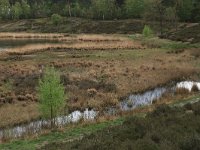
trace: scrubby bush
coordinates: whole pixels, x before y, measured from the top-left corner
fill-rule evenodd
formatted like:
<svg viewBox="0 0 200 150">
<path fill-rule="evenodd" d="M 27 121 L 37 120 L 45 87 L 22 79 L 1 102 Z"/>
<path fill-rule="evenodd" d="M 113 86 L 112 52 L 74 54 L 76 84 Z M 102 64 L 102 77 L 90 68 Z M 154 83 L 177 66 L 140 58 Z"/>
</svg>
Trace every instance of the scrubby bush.
<svg viewBox="0 0 200 150">
<path fill-rule="evenodd" d="M 151 37 L 153 35 L 153 31 L 152 30 L 149 26 L 145 25 L 142 33 L 144 37 Z"/>
<path fill-rule="evenodd" d="M 13 5 L 11 9 L 11 13 L 12 19 L 20 19 L 21 14 L 22 16 L 23 11 L 20 3 L 18 2 L 16 2 L 15 5 Z"/>
<path fill-rule="evenodd" d="M 10 4 L 8 0 L 0 0 L 0 19 L 7 19 L 9 16 Z"/>
<path fill-rule="evenodd" d="M 58 25 L 58 24 L 62 23 L 63 19 L 62 16 L 61 16 L 58 14 L 54 14 L 51 16 L 51 20 L 54 25 Z"/>
</svg>

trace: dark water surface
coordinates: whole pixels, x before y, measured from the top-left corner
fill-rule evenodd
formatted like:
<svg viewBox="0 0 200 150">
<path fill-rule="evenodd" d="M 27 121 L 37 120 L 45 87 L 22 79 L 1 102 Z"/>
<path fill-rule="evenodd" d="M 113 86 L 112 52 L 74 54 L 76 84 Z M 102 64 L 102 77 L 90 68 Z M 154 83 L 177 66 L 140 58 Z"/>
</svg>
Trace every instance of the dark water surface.
<svg viewBox="0 0 200 150">
<path fill-rule="evenodd" d="M 41 39 L 11 39 L 7 40 L 6 38 L 6 40 L 0 39 L 0 50 L 5 50 L 11 48 L 19 47 L 24 46 L 31 44 L 48 44 L 61 43 L 61 42 L 57 40 Z"/>
</svg>

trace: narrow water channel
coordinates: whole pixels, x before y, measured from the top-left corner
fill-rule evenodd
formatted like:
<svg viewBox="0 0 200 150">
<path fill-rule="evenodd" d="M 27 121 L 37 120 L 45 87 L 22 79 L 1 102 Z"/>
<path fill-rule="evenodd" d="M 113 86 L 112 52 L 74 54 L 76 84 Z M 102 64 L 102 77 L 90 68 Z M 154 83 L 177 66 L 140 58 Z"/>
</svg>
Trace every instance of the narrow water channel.
<svg viewBox="0 0 200 150">
<path fill-rule="evenodd" d="M 120 110 L 121 111 L 127 111 L 132 110 L 140 106 L 150 105 L 155 101 L 160 99 L 166 92 L 171 94 L 175 94 L 176 89 L 179 88 L 183 88 L 189 90 L 187 91 L 191 91 L 193 86 L 196 85 L 196 86 L 200 92 L 200 82 L 184 81 L 185 82 L 180 82 L 175 85 L 171 87 L 159 87 L 152 90 L 149 90 L 141 94 L 135 94 L 131 95 L 127 98 L 124 100 L 120 102 L 120 109 L 118 109 L 114 107 L 110 108 L 107 112 L 107 114 L 111 114 L 109 110 L 112 110 L 112 114 L 115 113 Z M 41 133 L 43 129 L 48 128 L 49 128 L 51 124 L 51 120 L 40 120 L 32 122 L 31 122 L 27 124 L 17 126 L 12 128 L 6 129 L 1 129 L 0 132 L 0 139 L 5 138 L 18 138 L 24 136 L 24 135 L 39 134 Z M 61 127 L 66 125 L 70 123 L 75 123 L 81 120 L 81 119 L 85 121 L 90 120 L 94 120 L 97 116 L 98 118 L 98 111 L 85 109 L 87 110 L 83 112 L 77 110 L 66 116 L 62 116 L 55 118 L 55 122 L 56 126 Z"/>
</svg>

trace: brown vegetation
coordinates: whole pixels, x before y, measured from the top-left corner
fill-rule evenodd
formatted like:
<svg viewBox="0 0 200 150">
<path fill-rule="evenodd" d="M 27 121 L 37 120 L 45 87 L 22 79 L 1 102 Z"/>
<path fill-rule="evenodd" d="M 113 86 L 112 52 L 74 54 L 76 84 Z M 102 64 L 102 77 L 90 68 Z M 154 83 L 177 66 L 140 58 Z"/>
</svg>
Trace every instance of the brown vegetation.
<svg viewBox="0 0 200 150">
<path fill-rule="evenodd" d="M 35 45 L 24 47 L 20 49 L 12 49 L 6 53 L 2 52 L 0 59 L 0 86 L 2 90 L 0 97 L 1 108 L 14 107 L 23 103 L 23 107 L 19 107 L 21 111 L 20 115 L 16 116 L 10 115 L 10 119 L 4 115 L 0 115 L 0 120 L 4 120 L 0 127 L 1 127 L 7 124 L 14 124 L 27 121 L 38 117 L 39 115 L 38 111 L 36 111 L 37 101 L 37 90 L 38 80 L 42 73 L 45 66 L 49 65 L 53 65 L 61 71 L 61 78 L 65 86 L 66 91 L 69 98 L 67 102 L 70 112 L 77 109 L 82 110 L 86 108 L 95 108 L 100 110 L 108 106 L 116 106 L 122 97 L 126 96 L 131 93 L 141 92 L 167 83 L 174 80 L 191 79 L 196 78 L 195 74 L 199 71 L 196 67 L 196 65 L 200 60 L 191 58 L 191 54 L 187 51 L 177 54 L 167 54 L 165 50 L 161 49 L 139 49 L 144 47 L 138 42 L 122 37 L 116 38 L 107 37 L 103 38 L 104 35 L 97 36 L 93 35 L 89 39 L 90 35 L 77 35 L 80 40 L 71 44 L 67 44 L 59 45 L 55 44 L 51 45 Z M 17 114 L 19 110 L 13 109 L 7 109 L 7 114 Z M 27 111 L 34 105 L 34 112 L 29 113 L 29 117 L 20 117 L 23 116 L 27 116 Z M 4 87 L 8 87 L 9 83 L 12 87 L 11 92 Z M 56 50 L 56 48 L 60 48 L 60 50 Z M 42 53 L 41 49 L 45 49 Z"/>
<path fill-rule="evenodd" d="M 19 123 L 23 123 L 31 121 L 38 118 L 40 115 L 38 111 L 37 104 L 32 102 L 28 102 L 26 101 L 24 102 L 19 102 L 12 104 L 6 104 L 0 107 L 0 124 L 0 128 L 9 128 L 11 126 L 15 125 Z"/>
<path fill-rule="evenodd" d="M 20 33 L 0 33 L 0 39 L 4 40 L 6 39 L 10 39 L 14 40 L 18 39 L 40 39 L 55 40 L 62 41 L 61 43 L 53 44 L 32 44 L 19 47 L 15 48 L 11 48 L 6 50 L 6 54 L 13 55 L 23 55 L 50 50 L 54 51 L 58 51 L 75 50 L 107 50 L 128 49 L 143 49 L 144 47 L 145 46 L 141 46 L 140 42 L 132 41 L 126 37 L 124 36 L 106 35 L 88 35 L 84 34 L 76 35 L 54 34 L 40 34 Z M 3 54 L 0 55 L 5 55 L 5 51 Z"/>
<path fill-rule="evenodd" d="M 23 55 L 30 54 L 34 53 L 39 52 L 50 50 L 55 51 L 60 50 L 64 51 L 69 50 L 110 50 L 129 49 L 140 49 L 145 48 L 136 42 L 128 41 L 118 41 L 116 42 L 91 42 L 83 42 L 71 44 L 45 44 L 29 45 L 17 48 L 8 49 L 6 50 L 7 54 L 12 55 Z"/>
</svg>

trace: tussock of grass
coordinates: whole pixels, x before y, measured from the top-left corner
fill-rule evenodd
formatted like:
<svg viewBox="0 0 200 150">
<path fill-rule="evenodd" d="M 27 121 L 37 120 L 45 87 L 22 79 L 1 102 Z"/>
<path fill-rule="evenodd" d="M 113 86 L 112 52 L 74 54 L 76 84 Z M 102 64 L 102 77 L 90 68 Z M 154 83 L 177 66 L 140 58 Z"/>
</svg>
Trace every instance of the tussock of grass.
<svg viewBox="0 0 200 150">
<path fill-rule="evenodd" d="M 29 121 L 37 119 L 40 115 L 38 111 L 38 108 L 36 103 L 30 102 L 19 102 L 21 103 L 13 104 L 7 104 L 2 106 L 4 107 L 0 107 L 0 113 L 1 119 L 0 124 L 0 128 L 3 128 L 13 126 L 17 124 L 18 124 L 26 122 L 31 122 Z"/>
</svg>

